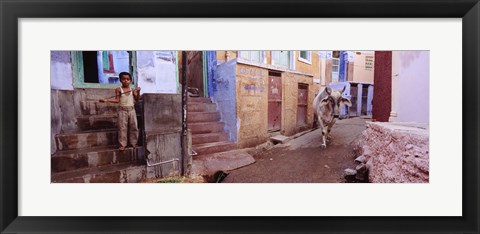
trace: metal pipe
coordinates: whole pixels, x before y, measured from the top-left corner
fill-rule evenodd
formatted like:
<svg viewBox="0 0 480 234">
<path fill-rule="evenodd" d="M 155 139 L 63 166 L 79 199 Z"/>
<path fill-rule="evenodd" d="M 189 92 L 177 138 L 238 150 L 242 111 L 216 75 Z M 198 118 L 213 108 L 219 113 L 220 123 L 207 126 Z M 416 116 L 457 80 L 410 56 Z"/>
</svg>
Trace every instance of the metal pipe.
<svg viewBox="0 0 480 234">
<path fill-rule="evenodd" d="M 184 168 L 185 155 L 187 151 L 185 148 L 189 146 L 186 146 L 186 139 L 188 129 L 187 122 L 187 60 L 186 51 L 182 51 L 182 126 L 181 147 L 180 168 L 181 175 L 184 176 L 185 173 Z"/>
<path fill-rule="evenodd" d="M 176 161 L 181 161 L 177 158 L 175 159 L 173 159 L 165 161 L 152 164 L 150 164 L 148 159 L 146 160 L 147 162 L 147 166 L 150 167 L 164 164 Z M 183 168 L 181 165 L 180 168 Z"/>
</svg>

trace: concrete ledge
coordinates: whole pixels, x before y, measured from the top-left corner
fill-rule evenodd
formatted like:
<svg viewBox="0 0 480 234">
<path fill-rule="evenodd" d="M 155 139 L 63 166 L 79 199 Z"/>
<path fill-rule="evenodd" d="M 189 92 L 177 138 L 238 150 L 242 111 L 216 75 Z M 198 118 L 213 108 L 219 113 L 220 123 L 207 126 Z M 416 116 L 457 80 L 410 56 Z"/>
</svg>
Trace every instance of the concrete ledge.
<svg viewBox="0 0 480 234">
<path fill-rule="evenodd" d="M 255 162 L 255 159 L 249 154 L 244 151 L 246 150 L 234 150 L 230 151 L 195 157 L 193 159 L 192 176 L 203 176 L 210 177 L 214 174 L 219 171 L 229 171 L 249 165 Z"/>
</svg>

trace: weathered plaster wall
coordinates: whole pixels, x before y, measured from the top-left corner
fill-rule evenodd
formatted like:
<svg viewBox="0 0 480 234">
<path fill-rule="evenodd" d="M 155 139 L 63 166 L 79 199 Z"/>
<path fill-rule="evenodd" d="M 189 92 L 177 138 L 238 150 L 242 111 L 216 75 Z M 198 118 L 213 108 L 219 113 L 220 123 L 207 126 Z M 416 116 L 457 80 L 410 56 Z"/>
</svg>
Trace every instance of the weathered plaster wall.
<svg viewBox="0 0 480 234">
<path fill-rule="evenodd" d="M 109 97 L 115 94 L 113 89 L 102 89 L 96 88 L 94 89 L 85 89 L 63 90 L 51 90 L 51 140 L 52 138 L 51 150 L 52 154 L 56 152 L 57 148 L 55 138 L 56 134 L 63 133 L 69 133 L 81 131 L 83 122 L 77 120 L 78 116 L 96 114 L 97 105 L 99 105 L 97 100 Z"/>
<path fill-rule="evenodd" d="M 288 73 L 282 73 L 283 89 L 283 99 L 282 106 L 283 104 L 282 119 L 282 133 L 288 136 L 292 135 L 298 132 L 299 130 L 296 125 L 297 121 L 298 99 L 298 83 L 307 84 L 309 88 L 308 89 L 307 124 L 310 127 L 313 123 L 313 109 L 312 105 L 315 93 L 315 89 L 313 87 L 313 77 L 298 74 Z"/>
<path fill-rule="evenodd" d="M 213 101 L 217 104 L 217 107 L 221 115 L 221 119 L 225 124 L 225 128 L 224 128 L 229 135 L 229 139 L 237 143 L 238 138 L 238 134 L 237 111 L 236 107 L 237 103 L 236 94 L 237 94 L 236 87 L 236 73 L 237 65 L 236 60 L 231 60 L 221 64 L 216 67 L 216 72 L 214 75 L 212 83 L 216 84 L 212 88 L 212 97 Z"/>
<path fill-rule="evenodd" d="M 365 67 L 366 57 L 367 56 L 373 56 L 373 59 L 375 55 L 373 51 L 356 51 L 358 52 L 354 57 L 354 63 L 355 65 L 353 69 L 353 79 L 351 79 L 351 81 L 361 83 L 368 83 L 372 84 L 374 80 L 374 69 L 369 70 Z"/>
<path fill-rule="evenodd" d="M 242 64 L 237 64 L 236 72 L 237 76 L 237 83 L 236 87 L 237 91 L 237 105 L 238 127 L 238 145 L 241 147 L 251 147 L 263 143 L 268 139 L 267 128 L 268 121 L 267 117 L 268 111 L 268 69 Z"/>
<path fill-rule="evenodd" d="M 363 154 L 366 158 L 366 164 L 369 171 L 369 181 L 373 183 L 429 183 L 429 139 L 428 126 L 425 124 L 399 123 L 391 123 L 369 122 L 366 129 L 363 133 L 363 142 L 364 140 Z"/>
<path fill-rule="evenodd" d="M 227 61 L 227 51 L 222 51 L 218 50 L 216 54 L 217 56 L 217 60 L 219 64 Z M 237 51 L 228 51 L 228 61 L 229 61 L 238 57 L 237 55 Z"/>
<path fill-rule="evenodd" d="M 429 51 L 392 51 L 392 111 L 390 121 L 403 122 L 412 122 L 429 123 Z"/>
<path fill-rule="evenodd" d="M 347 69 L 347 81 L 353 81 L 353 74 L 355 63 L 353 62 L 348 62 Z"/>
<path fill-rule="evenodd" d="M 150 164 L 165 162 L 172 160 L 177 160 L 179 161 L 170 162 L 152 167 L 157 178 L 168 176 L 179 176 L 181 171 L 181 160 L 183 151 L 181 147 L 182 133 L 182 98 L 180 94 L 146 94 L 142 96 L 144 108 L 145 138 L 146 136 L 145 148 L 150 154 L 146 156 Z M 185 162 L 183 165 L 187 171 L 191 166 L 191 156 L 185 153 Z"/>
<path fill-rule="evenodd" d="M 50 72 L 51 78 L 51 88 L 54 90 L 73 90 L 73 78 L 71 57 L 69 51 L 52 51 L 51 54 Z"/>
<path fill-rule="evenodd" d="M 175 94 L 179 92 L 179 87 L 177 73 L 177 63 L 176 59 L 177 51 L 137 51 L 137 70 L 138 84 L 141 88 L 141 93 L 166 93 Z"/>
</svg>

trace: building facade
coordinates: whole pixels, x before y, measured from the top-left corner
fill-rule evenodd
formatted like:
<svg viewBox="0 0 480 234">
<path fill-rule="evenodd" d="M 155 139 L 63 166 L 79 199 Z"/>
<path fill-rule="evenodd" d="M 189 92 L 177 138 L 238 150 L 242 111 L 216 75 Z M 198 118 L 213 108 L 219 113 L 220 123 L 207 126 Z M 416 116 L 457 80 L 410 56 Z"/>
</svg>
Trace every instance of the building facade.
<svg viewBox="0 0 480 234">
<path fill-rule="evenodd" d="M 226 124 L 226 129 L 241 148 L 254 146 L 263 143 L 268 140 L 271 135 L 278 134 L 289 136 L 311 127 L 313 123 L 313 111 L 312 104 L 316 90 L 320 90 L 320 60 L 318 51 L 216 51 L 214 58 L 210 60 L 217 64 L 214 74 L 208 78 L 210 84 L 208 92 L 218 105 Z"/>
<path fill-rule="evenodd" d="M 51 51 L 51 147 L 52 182 L 137 182 L 151 178 L 157 178 L 172 175 L 187 174 L 192 160 L 187 152 L 189 144 L 185 129 L 182 129 L 182 98 L 180 92 L 176 51 Z M 119 80 L 118 73 L 127 71 L 132 75 L 132 88 L 141 87 L 142 100 L 135 105 L 140 130 L 139 143 L 142 147 L 136 149 L 132 148 L 120 152 L 117 148 L 117 118 L 118 108 L 116 104 L 99 102 L 100 99 L 115 98 L 115 89 L 121 86 Z"/>
</svg>

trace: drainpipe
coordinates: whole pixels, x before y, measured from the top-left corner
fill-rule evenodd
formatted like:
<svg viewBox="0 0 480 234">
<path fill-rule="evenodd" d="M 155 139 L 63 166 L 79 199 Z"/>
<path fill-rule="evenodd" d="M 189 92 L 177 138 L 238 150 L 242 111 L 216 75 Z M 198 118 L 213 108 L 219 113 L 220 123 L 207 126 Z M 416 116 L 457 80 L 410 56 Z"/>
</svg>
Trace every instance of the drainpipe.
<svg viewBox="0 0 480 234">
<path fill-rule="evenodd" d="M 187 140 L 186 142 L 188 128 L 187 125 L 187 73 L 186 58 L 187 60 L 186 52 L 182 50 L 182 132 L 181 143 L 182 153 L 180 161 L 181 169 L 181 176 L 184 176 L 185 172 L 184 163 L 185 156 L 188 151 Z"/>
</svg>

